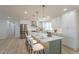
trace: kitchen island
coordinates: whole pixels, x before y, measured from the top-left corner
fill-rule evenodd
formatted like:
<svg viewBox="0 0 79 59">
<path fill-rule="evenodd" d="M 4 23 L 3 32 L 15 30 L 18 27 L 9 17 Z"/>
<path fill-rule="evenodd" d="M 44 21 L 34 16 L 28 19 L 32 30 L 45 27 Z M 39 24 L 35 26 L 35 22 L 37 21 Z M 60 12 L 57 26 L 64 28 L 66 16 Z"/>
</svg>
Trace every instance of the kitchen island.
<svg viewBox="0 0 79 59">
<path fill-rule="evenodd" d="M 30 32 L 30 33 L 33 37 L 35 39 L 42 44 L 43 44 L 46 49 L 46 54 L 61 54 L 61 39 L 63 39 L 63 37 L 53 35 L 50 37 L 48 37 L 46 33 L 40 32 Z"/>
</svg>

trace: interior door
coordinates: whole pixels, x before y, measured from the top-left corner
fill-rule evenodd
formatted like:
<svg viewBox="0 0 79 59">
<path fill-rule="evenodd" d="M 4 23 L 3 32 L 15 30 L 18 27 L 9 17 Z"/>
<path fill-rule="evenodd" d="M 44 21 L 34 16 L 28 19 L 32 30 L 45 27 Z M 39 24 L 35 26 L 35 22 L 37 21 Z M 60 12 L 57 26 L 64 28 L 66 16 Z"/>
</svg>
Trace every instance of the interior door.
<svg viewBox="0 0 79 59">
<path fill-rule="evenodd" d="M 15 36 L 15 28 L 14 23 L 11 23 L 10 26 L 10 32 L 11 38 L 14 38 Z"/>
<path fill-rule="evenodd" d="M 15 27 L 14 23 L 10 22 L 8 22 L 8 34 L 7 32 L 8 36 L 8 39 L 11 39 L 15 37 Z"/>
</svg>

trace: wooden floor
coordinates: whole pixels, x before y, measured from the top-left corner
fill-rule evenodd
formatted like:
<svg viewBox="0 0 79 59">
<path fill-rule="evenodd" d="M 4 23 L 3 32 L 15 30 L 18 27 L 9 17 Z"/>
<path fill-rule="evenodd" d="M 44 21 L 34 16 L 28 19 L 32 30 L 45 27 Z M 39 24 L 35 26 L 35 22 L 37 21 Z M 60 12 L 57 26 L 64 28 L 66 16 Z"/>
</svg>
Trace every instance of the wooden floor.
<svg viewBox="0 0 79 59">
<path fill-rule="evenodd" d="M 25 43 L 25 39 L 0 39 L 0 54 L 28 54 L 28 53 Z M 62 46 L 62 54 L 78 54 L 79 52 L 79 51 L 73 51 L 69 49 L 66 47 Z"/>
<path fill-rule="evenodd" d="M 79 54 L 79 51 L 75 51 L 62 45 L 62 54 Z"/>
<path fill-rule="evenodd" d="M 0 53 L 5 54 L 5 53 L 10 54 L 23 54 L 21 53 L 25 54 L 23 53 L 27 54 L 27 52 L 25 44 L 25 40 L 23 39 L 3 39 L 1 40 L 0 41 Z"/>
</svg>

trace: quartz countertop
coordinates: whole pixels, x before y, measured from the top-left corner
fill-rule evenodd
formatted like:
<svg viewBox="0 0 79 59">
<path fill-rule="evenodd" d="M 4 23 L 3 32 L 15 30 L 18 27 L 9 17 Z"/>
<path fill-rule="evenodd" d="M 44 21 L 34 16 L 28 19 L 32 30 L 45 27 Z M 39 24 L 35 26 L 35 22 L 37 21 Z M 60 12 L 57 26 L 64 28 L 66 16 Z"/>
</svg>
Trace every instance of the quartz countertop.
<svg viewBox="0 0 79 59">
<path fill-rule="evenodd" d="M 40 32 L 31 32 L 29 33 L 37 39 L 43 42 L 47 42 L 52 41 L 63 39 L 64 38 L 59 36 L 53 35 L 51 36 L 53 37 L 48 37 L 46 33 Z"/>
</svg>

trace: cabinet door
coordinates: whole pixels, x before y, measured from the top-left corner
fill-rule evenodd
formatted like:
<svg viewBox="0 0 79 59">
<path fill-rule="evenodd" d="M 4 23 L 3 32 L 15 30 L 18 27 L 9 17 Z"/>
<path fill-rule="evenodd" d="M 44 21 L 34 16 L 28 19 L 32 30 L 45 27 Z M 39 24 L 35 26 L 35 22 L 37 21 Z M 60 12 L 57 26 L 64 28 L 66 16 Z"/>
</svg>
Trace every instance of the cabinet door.
<svg viewBox="0 0 79 59">
<path fill-rule="evenodd" d="M 57 40 L 55 41 L 51 41 L 49 42 L 49 46 L 48 53 L 51 54 L 60 54 L 61 52 L 61 40 Z"/>
</svg>

